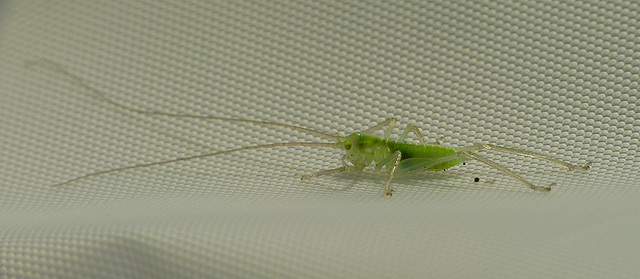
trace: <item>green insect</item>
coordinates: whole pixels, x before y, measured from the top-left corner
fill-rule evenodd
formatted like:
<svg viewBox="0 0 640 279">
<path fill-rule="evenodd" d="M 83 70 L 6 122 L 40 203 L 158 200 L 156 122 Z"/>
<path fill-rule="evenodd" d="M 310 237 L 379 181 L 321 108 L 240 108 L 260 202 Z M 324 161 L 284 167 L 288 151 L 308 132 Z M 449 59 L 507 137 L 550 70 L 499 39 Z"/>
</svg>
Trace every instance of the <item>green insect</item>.
<svg viewBox="0 0 640 279">
<path fill-rule="evenodd" d="M 580 170 L 586 172 L 593 162 L 589 162 L 583 166 L 574 165 L 548 156 L 528 151 L 498 146 L 490 144 L 481 144 L 458 148 L 454 148 L 441 145 L 438 141 L 430 144 L 426 142 L 420 130 L 414 125 L 408 125 L 397 140 L 391 140 L 390 136 L 396 124 L 396 118 L 390 118 L 361 132 L 355 132 L 345 136 L 335 135 L 302 127 L 272 122 L 221 117 L 201 115 L 188 115 L 136 109 L 112 100 L 99 90 L 89 85 L 78 76 L 73 74 L 59 64 L 48 60 L 40 60 L 27 63 L 28 66 L 41 65 L 52 69 L 64 75 L 97 97 L 110 104 L 122 109 L 142 114 L 173 117 L 207 119 L 282 127 L 309 133 L 332 140 L 332 142 L 293 142 L 258 145 L 150 163 L 129 166 L 94 172 L 53 185 L 57 187 L 69 184 L 76 181 L 99 175 L 146 167 L 154 166 L 195 159 L 220 155 L 244 150 L 290 146 L 325 147 L 343 149 L 345 153 L 342 158 L 342 166 L 332 169 L 319 171 L 308 175 L 301 175 L 301 181 L 320 176 L 348 171 L 361 171 L 366 167 L 375 163 L 375 170 L 380 171 L 384 168 L 388 175 L 383 195 L 388 198 L 392 196 L 393 191 L 391 184 L 394 177 L 399 174 L 420 171 L 436 171 L 443 170 L 465 162 L 470 158 L 477 160 L 501 171 L 535 191 L 548 192 L 555 183 L 545 186 L 536 186 L 508 168 L 475 153 L 485 149 L 543 160 L 560 166 L 570 170 Z M 412 132 L 418 138 L 420 144 L 406 142 L 406 137 Z M 382 137 L 376 136 L 371 133 L 386 128 Z"/>
</svg>

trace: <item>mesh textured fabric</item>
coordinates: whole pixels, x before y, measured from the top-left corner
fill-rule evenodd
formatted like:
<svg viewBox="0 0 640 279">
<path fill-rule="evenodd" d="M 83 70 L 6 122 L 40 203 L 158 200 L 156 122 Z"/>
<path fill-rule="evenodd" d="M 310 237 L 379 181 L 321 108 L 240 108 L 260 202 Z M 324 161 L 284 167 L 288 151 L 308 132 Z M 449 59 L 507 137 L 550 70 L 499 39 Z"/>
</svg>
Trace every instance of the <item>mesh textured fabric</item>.
<svg viewBox="0 0 640 279">
<path fill-rule="evenodd" d="M 640 161 L 639 157 L 640 5 L 637 1 L 458 1 L 454 2 L 312 1 L 2 1 L 0 11 L 0 278 L 432 278 L 632 278 L 640 274 Z M 326 140 L 298 131 L 239 123 L 142 115 L 124 111 L 108 104 L 55 71 L 45 67 L 25 67 L 25 61 L 47 59 L 58 62 L 116 101 L 141 109 L 242 118 L 286 123 L 343 135 L 367 128 L 391 116 L 400 119 L 394 137 L 408 124 L 416 124 L 430 141 L 443 137 L 442 144 L 453 146 L 489 143 L 541 152 L 576 164 L 595 162 L 589 173 L 571 172 L 540 161 L 486 151 L 481 153 L 513 169 L 538 186 L 557 182 L 550 194 L 535 193 L 513 179 L 475 160 L 443 172 L 410 174 L 394 180 L 394 197 L 385 200 L 383 191 L 386 175 L 372 171 L 325 176 L 302 183 L 294 175 L 340 166 L 340 149 L 293 147 L 254 150 L 91 177 L 57 189 L 50 185 L 96 171 L 265 143 Z"/>
</svg>

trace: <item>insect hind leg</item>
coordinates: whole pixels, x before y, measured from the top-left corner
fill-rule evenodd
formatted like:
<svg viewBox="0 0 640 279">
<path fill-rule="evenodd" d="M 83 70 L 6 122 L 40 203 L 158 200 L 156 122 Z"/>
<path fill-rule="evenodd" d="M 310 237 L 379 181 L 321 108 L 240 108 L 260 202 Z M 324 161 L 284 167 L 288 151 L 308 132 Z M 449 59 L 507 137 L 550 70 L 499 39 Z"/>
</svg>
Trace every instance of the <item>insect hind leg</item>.
<svg viewBox="0 0 640 279">
<path fill-rule="evenodd" d="M 423 135 L 417 126 L 412 124 L 409 124 L 398 139 L 398 142 L 402 142 L 402 143 L 406 142 L 406 138 L 410 132 L 414 131 L 413 132 L 419 140 L 423 145 L 427 145 L 426 141 Z M 436 145 L 440 145 L 440 143 L 437 139 L 433 144 Z M 443 137 L 439 138 L 442 139 Z"/>
<path fill-rule="evenodd" d="M 555 186 L 555 183 L 552 183 L 545 187 L 541 186 L 537 186 L 531 183 L 513 171 L 499 164 L 484 157 L 469 151 L 462 151 L 467 157 L 472 158 L 488 165 L 501 171 L 522 183 L 526 186 L 536 191 L 547 192 L 551 191 L 551 186 Z"/>
<path fill-rule="evenodd" d="M 460 151 L 468 151 L 472 152 L 486 149 L 504 153 L 517 155 L 541 160 L 558 165 L 564 168 L 571 170 L 579 170 L 584 172 L 588 171 L 593 162 L 589 162 L 583 166 L 575 165 L 571 164 L 567 162 L 544 155 L 537 153 L 525 150 L 518 149 L 499 146 L 491 144 L 480 144 L 467 147 L 459 148 Z"/>
<path fill-rule="evenodd" d="M 383 138 L 387 140 L 390 136 L 392 131 L 396 124 L 397 120 L 396 118 L 389 118 L 363 131 L 365 133 L 371 133 L 380 129 L 383 127 L 387 126 L 387 130 L 386 128 Z"/>
<path fill-rule="evenodd" d="M 583 166 L 574 165 L 567 162 L 544 155 L 524 150 L 504 147 L 490 144 L 481 144 L 460 148 L 458 149 L 468 157 L 475 159 L 501 171 L 519 181 L 531 189 L 538 191 L 548 192 L 555 183 L 552 183 L 546 187 L 536 186 L 525 179 L 513 171 L 497 163 L 475 153 L 474 152 L 486 149 L 504 153 L 517 155 L 546 161 L 560 166 L 570 170 L 579 170 L 587 172 L 592 162 L 589 162 Z"/>
</svg>

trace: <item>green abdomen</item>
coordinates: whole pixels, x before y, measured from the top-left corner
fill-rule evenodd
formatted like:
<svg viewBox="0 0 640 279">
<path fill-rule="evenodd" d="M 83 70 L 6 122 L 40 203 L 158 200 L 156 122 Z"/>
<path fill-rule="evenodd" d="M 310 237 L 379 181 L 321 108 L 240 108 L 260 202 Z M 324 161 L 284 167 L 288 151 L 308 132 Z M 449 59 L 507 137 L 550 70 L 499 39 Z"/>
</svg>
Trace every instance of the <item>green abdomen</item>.
<svg viewBox="0 0 640 279">
<path fill-rule="evenodd" d="M 402 154 L 402 161 L 407 159 L 432 158 L 437 158 L 458 152 L 455 148 L 448 147 L 436 145 L 423 145 L 402 143 L 392 142 L 388 142 L 388 147 L 393 150 L 399 150 Z M 443 170 L 462 163 L 466 160 L 462 158 L 448 161 L 435 165 L 426 169 L 426 170 L 430 171 L 434 171 Z"/>
</svg>

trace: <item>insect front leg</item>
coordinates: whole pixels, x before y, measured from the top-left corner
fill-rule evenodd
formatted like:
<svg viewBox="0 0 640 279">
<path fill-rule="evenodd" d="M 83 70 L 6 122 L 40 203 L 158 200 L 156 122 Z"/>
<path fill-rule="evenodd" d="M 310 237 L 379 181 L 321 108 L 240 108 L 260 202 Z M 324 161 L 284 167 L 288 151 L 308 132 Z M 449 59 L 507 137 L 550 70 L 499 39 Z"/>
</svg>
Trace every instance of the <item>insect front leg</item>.
<svg viewBox="0 0 640 279">
<path fill-rule="evenodd" d="M 386 163 L 385 163 L 389 172 L 389 175 L 384 189 L 384 193 L 386 198 L 390 198 L 392 195 L 393 190 L 391 186 L 391 182 L 393 179 L 400 163 L 402 158 L 402 153 L 398 150 L 391 155 L 383 160 L 383 162 L 388 162 Z"/>
<path fill-rule="evenodd" d="M 339 173 L 347 171 L 360 171 L 354 166 L 349 164 L 348 160 L 347 159 L 345 154 L 342 158 L 342 165 L 341 167 L 325 170 L 318 171 L 314 173 L 306 175 L 303 175 L 295 174 L 295 176 L 299 176 L 301 177 L 301 181 L 305 181 L 315 177 L 331 174 Z"/>
</svg>

